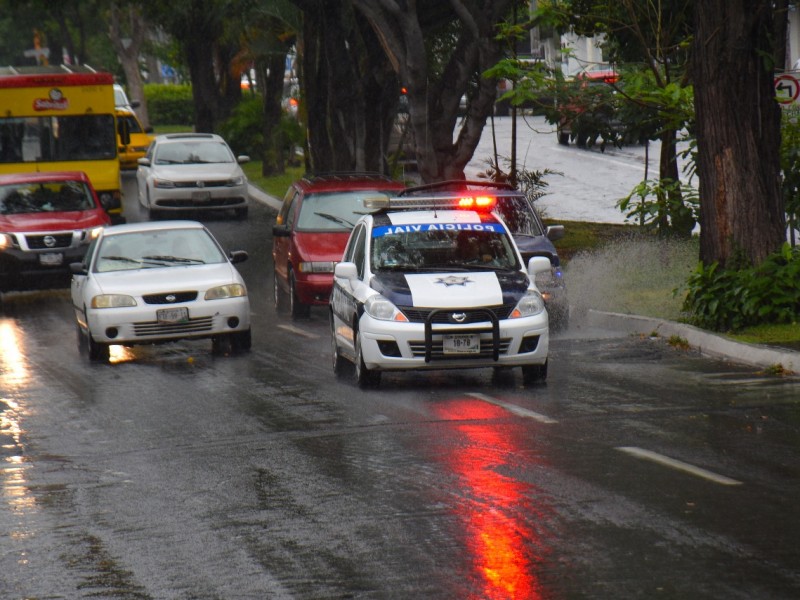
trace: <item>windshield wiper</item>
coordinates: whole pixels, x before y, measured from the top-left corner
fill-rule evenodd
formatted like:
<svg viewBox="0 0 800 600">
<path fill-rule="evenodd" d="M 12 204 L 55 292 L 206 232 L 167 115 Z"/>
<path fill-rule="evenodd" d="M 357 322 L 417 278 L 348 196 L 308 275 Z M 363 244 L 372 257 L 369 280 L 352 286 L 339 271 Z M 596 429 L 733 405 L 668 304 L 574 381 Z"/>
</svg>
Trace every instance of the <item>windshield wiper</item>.
<svg viewBox="0 0 800 600">
<path fill-rule="evenodd" d="M 110 255 L 112 256 L 105 255 L 100 257 L 101 259 L 117 261 L 134 263 L 138 264 L 142 264 L 142 261 L 128 257 L 122 256 L 118 256 Z"/>
<path fill-rule="evenodd" d="M 149 255 L 147 256 L 143 256 L 143 259 L 159 261 L 167 262 L 180 263 L 204 263 L 204 260 L 182 257 L 178 257 L 170 255 Z"/>
<path fill-rule="evenodd" d="M 353 229 L 354 225 L 355 224 L 340 217 L 326 213 L 316 212 L 314 214 L 322 217 L 342 225 L 345 225 Z"/>
</svg>

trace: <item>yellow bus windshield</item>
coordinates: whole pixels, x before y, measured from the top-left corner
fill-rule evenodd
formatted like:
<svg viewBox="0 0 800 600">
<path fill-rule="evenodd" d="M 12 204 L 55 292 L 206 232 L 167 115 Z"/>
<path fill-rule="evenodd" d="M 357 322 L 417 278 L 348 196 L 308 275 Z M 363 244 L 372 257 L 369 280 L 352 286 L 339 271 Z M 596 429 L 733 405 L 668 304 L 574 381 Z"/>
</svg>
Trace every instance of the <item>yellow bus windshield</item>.
<svg viewBox="0 0 800 600">
<path fill-rule="evenodd" d="M 0 118 L 0 163 L 22 163 L 103 160 L 115 158 L 117 149 L 113 114 L 75 115 Z"/>
</svg>

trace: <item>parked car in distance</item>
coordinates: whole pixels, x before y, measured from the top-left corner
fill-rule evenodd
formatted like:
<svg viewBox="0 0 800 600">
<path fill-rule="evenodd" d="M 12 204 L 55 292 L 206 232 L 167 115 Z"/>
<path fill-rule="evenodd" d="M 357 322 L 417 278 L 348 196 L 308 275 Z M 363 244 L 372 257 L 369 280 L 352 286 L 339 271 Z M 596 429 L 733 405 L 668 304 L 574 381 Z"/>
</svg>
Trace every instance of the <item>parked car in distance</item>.
<svg viewBox="0 0 800 600">
<path fill-rule="evenodd" d="M 78 171 L 55 172 L 34 172 L 0 176 L 0 292 L 55 287 L 68 287 L 70 277 L 70 263 L 83 257 L 90 243 L 104 227 L 111 224 L 110 216 L 102 207 L 87 175 Z"/>
<path fill-rule="evenodd" d="M 308 316 L 311 306 L 327 305 L 333 283 L 333 272 L 335 264 L 340 261 L 350 232 L 358 219 L 367 211 L 365 200 L 381 196 L 396 195 L 406 187 L 403 183 L 375 173 L 354 172 L 308 175 L 294 182 L 287 191 L 273 227 L 273 245 L 272 252 L 274 269 L 273 286 L 276 308 L 289 308 L 292 318 Z"/>
<path fill-rule="evenodd" d="M 72 272 L 71 297 L 78 334 L 79 349 L 88 349 L 89 358 L 94 361 L 108 361 L 110 344 L 128 346 L 168 342 L 183 339 L 212 339 L 212 352 L 219 354 L 249 350 L 251 346 L 250 307 L 245 282 L 234 265 L 247 259 L 247 253 L 243 251 L 226 254 L 210 232 L 200 223 L 193 221 L 165 221 L 124 224 L 104 229 L 91 244 L 83 261 L 70 264 Z"/>
<path fill-rule="evenodd" d="M 138 159 L 137 176 L 139 203 L 148 210 L 151 220 L 167 213 L 176 214 L 189 211 L 233 211 L 238 218 L 245 218 L 248 213 L 248 181 L 240 165 L 251 160 L 245 155 L 235 156 L 223 138 L 216 134 L 198 133 L 178 133 L 157 136 L 152 142 L 143 158 Z"/>
<path fill-rule="evenodd" d="M 598 137 L 612 141 L 623 129 L 616 116 L 617 111 L 614 86 L 620 79 L 620 75 L 610 66 L 596 65 L 579 73 L 570 81 L 566 82 L 561 93 L 557 94 L 556 111 L 557 138 L 560 145 L 568 145 L 573 139 L 578 147 L 583 147 L 593 144 Z"/>
<path fill-rule="evenodd" d="M 553 242 L 563 237 L 565 228 L 561 225 L 545 226 L 537 210 L 523 192 L 506 183 L 487 180 L 483 181 L 458 180 L 433 183 L 408 188 L 401 192 L 400 197 L 425 197 L 458 199 L 463 196 L 469 197 L 476 196 L 490 198 L 493 203 L 493 210 L 499 215 L 510 231 L 526 265 L 533 256 L 544 256 L 550 260 L 551 270 L 536 273 L 536 285 L 544 297 L 550 319 L 550 325 L 555 329 L 564 329 L 568 326 L 569 316 L 569 307 L 566 284 L 563 275 L 558 254 Z"/>
<path fill-rule="evenodd" d="M 129 100 L 124 88 L 118 84 L 114 84 L 113 87 L 116 108 L 120 108 L 132 111 L 140 105 L 139 101 L 131 101 Z"/>
<path fill-rule="evenodd" d="M 154 138 L 152 127 L 143 127 L 136 114 L 130 109 L 116 108 L 118 151 L 121 170 L 134 170 L 138 168 L 138 159 L 144 157 L 148 148 Z"/>
<path fill-rule="evenodd" d="M 543 382 L 547 375 L 549 335 L 548 314 L 542 297 L 534 282 L 537 272 L 550 270 L 550 261 L 544 257 L 533 257 L 526 266 L 505 224 L 493 210 L 493 199 L 465 194 L 460 197 L 404 197 L 387 199 L 382 210 L 363 216 L 352 231 L 341 263 L 337 264 L 330 304 L 331 341 L 334 373 L 339 377 L 350 370 L 344 367 L 352 362 L 359 387 L 378 386 L 383 371 L 521 367 L 525 383 Z"/>
</svg>

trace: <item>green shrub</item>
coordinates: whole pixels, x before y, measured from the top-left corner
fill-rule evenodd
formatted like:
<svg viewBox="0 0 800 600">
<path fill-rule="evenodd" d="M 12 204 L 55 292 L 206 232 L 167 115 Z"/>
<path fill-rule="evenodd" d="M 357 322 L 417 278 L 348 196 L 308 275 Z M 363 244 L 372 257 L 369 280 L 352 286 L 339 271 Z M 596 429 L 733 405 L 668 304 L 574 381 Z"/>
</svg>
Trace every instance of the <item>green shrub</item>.
<svg viewBox="0 0 800 600">
<path fill-rule="evenodd" d="M 263 110 L 261 97 L 256 95 L 248 95 L 235 107 L 230 118 L 220 124 L 218 133 L 225 139 L 236 154 L 246 154 L 254 158 L 262 156 L 264 146 L 263 133 Z"/>
<path fill-rule="evenodd" d="M 144 89 L 150 122 L 155 126 L 164 125 L 179 125 L 192 126 L 194 122 L 194 108 L 191 85 L 159 84 L 145 84 Z"/>
<path fill-rule="evenodd" d="M 736 331 L 756 325 L 770 323 L 794 323 L 800 310 L 800 247 L 791 247 L 787 242 L 779 251 L 771 255 L 760 266 L 738 270 L 720 268 L 717 263 L 707 266 L 700 264 L 688 280 L 688 291 L 683 307 L 690 315 L 690 322 L 702 328 L 718 331 Z"/>
</svg>

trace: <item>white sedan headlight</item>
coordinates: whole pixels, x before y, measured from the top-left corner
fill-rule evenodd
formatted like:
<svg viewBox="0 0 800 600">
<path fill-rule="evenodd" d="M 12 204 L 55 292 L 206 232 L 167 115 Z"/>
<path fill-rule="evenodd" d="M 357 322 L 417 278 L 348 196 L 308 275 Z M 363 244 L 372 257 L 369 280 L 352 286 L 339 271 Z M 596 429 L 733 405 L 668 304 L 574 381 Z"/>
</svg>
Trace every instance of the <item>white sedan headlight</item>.
<svg viewBox="0 0 800 600">
<path fill-rule="evenodd" d="M 153 178 L 153 186 L 156 188 L 174 188 L 175 184 L 173 181 L 164 179 L 159 179 Z"/>
<path fill-rule="evenodd" d="M 404 322 L 408 321 L 407 317 L 390 301 L 382 295 L 375 295 L 368 298 L 364 304 L 364 309 L 367 314 L 372 317 L 379 320 L 394 321 L 400 321 Z"/>
<path fill-rule="evenodd" d="M 102 294 L 93 297 L 91 301 L 91 307 L 97 309 L 127 307 L 137 306 L 136 300 L 132 296 L 117 294 Z"/>
<path fill-rule="evenodd" d="M 511 313 L 509 318 L 518 318 L 536 315 L 544 311 L 545 306 L 544 301 L 540 293 L 536 291 L 528 290 Z"/>
<path fill-rule="evenodd" d="M 227 182 L 227 186 L 233 187 L 236 186 L 240 186 L 244 184 L 244 176 L 237 176 L 230 178 Z"/>
<path fill-rule="evenodd" d="M 235 283 L 216 287 L 207 290 L 204 296 L 204 300 L 212 300 L 246 296 L 247 294 L 245 286 L 241 284 Z"/>
</svg>

